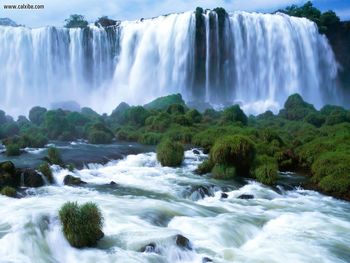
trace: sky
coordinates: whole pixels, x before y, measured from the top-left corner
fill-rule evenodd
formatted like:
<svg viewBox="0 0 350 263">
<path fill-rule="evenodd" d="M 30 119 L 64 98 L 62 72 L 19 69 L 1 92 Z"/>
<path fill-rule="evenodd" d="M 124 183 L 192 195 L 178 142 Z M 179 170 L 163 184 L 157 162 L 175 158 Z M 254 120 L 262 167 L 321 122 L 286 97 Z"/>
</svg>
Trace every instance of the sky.
<svg viewBox="0 0 350 263">
<path fill-rule="evenodd" d="M 49 25 L 62 26 L 66 18 L 71 14 L 83 14 L 89 22 L 93 22 L 99 17 L 105 15 L 117 20 L 134 20 L 142 18 L 148 18 L 170 13 L 193 10 L 198 6 L 205 8 L 223 7 L 228 11 L 233 11 L 237 10 L 263 12 L 271 12 L 289 5 L 294 4 L 300 5 L 306 2 L 305 0 L 70 0 L 66 1 L 60 0 L 0 0 L 0 17 L 7 17 L 18 23 L 31 27 L 37 27 Z M 350 20 L 350 0 L 313 0 L 314 5 L 322 11 L 334 10 L 342 20 Z M 5 10 L 3 6 L 11 4 L 29 4 L 33 5 L 37 4 L 44 5 L 46 8 L 39 10 Z"/>
</svg>

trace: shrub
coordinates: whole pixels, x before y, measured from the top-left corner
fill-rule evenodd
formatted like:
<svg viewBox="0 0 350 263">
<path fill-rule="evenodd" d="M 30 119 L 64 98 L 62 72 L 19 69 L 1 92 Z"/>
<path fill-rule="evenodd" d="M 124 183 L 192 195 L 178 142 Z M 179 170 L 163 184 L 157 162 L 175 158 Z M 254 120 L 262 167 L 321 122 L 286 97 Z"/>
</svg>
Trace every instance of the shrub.
<svg viewBox="0 0 350 263">
<path fill-rule="evenodd" d="M 42 164 L 41 164 L 38 169 L 39 171 L 40 172 L 45 176 L 49 183 L 53 183 L 54 181 L 53 175 L 50 167 L 48 163 L 46 162 Z"/>
<path fill-rule="evenodd" d="M 123 102 L 121 102 L 113 111 L 109 117 L 118 123 L 122 124 L 127 122 L 127 118 L 126 113 L 127 111 L 130 107 L 127 103 Z"/>
<path fill-rule="evenodd" d="M 10 144 L 6 145 L 6 155 L 9 156 L 16 156 L 20 155 L 21 151 L 20 153 L 20 148 L 18 144 Z"/>
<path fill-rule="evenodd" d="M 184 114 L 185 112 L 185 108 L 183 104 L 171 104 L 167 109 L 167 113 L 170 114 Z"/>
<path fill-rule="evenodd" d="M 192 110 L 187 111 L 185 115 L 186 119 L 188 120 L 190 124 L 201 122 L 202 118 L 202 116 L 196 109 L 192 109 Z"/>
<path fill-rule="evenodd" d="M 116 135 L 117 139 L 121 140 L 130 141 L 138 141 L 140 137 L 140 133 L 134 128 L 129 126 L 125 126 L 117 130 Z"/>
<path fill-rule="evenodd" d="M 35 107 L 33 107 L 29 112 L 29 118 L 31 122 L 37 125 L 41 125 L 42 124 L 44 120 L 44 116 L 47 111 L 46 108 L 41 107 L 37 106 Z"/>
<path fill-rule="evenodd" d="M 162 166 L 166 166 L 175 167 L 181 165 L 182 162 L 184 158 L 184 148 L 181 143 L 171 141 L 170 139 L 165 139 L 158 144 L 157 149 L 157 159 L 161 164 Z"/>
<path fill-rule="evenodd" d="M 109 133 L 103 132 L 105 131 L 96 130 L 92 130 L 88 135 L 88 139 L 89 143 L 96 144 L 107 144 L 112 142 L 113 136 Z"/>
<path fill-rule="evenodd" d="M 244 125 L 246 125 L 248 121 L 248 119 L 244 112 L 243 112 L 239 106 L 240 105 L 234 105 L 230 107 L 225 109 L 222 115 L 222 119 L 224 123 L 231 122 L 240 122 Z"/>
<path fill-rule="evenodd" d="M 51 164 L 62 165 L 63 163 L 61 155 L 58 149 L 54 147 L 50 147 L 48 150 L 48 159 Z"/>
<path fill-rule="evenodd" d="M 350 189 L 350 177 L 349 173 L 345 174 L 340 174 L 336 176 L 332 175 L 325 176 L 319 183 L 319 187 L 323 190 L 327 192 L 332 192 L 338 194 L 343 194 L 347 193 Z"/>
<path fill-rule="evenodd" d="M 262 183 L 267 185 L 271 185 L 275 184 L 278 178 L 278 167 L 276 159 L 273 158 L 266 155 L 261 155 L 263 156 L 258 156 L 255 162 L 256 167 L 254 171 L 254 175 L 257 180 Z"/>
<path fill-rule="evenodd" d="M 85 20 L 84 16 L 76 14 L 72 14 L 74 15 L 69 15 L 71 16 L 67 19 L 65 19 L 66 24 L 65 25 L 66 28 L 83 28 L 88 26 L 88 22 Z"/>
<path fill-rule="evenodd" d="M 125 111 L 127 122 L 128 123 L 131 125 L 139 126 L 143 126 L 145 123 L 145 121 L 150 115 L 149 111 L 144 108 L 145 107 L 139 106 L 134 106 L 129 108 Z"/>
<path fill-rule="evenodd" d="M 227 180 L 234 178 L 236 175 L 236 171 L 235 167 L 222 164 L 215 164 L 215 165 L 212 170 L 212 175 L 213 173 L 214 178 L 218 179 Z"/>
<path fill-rule="evenodd" d="M 100 210 L 96 204 L 90 202 L 79 206 L 76 202 L 66 202 L 61 208 L 59 212 L 59 216 L 63 227 L 63 232 L 66 238 L 71 245 L 78 248 L 95 246 L 98 240 L 100 240 L 104 235 L 102 231 L 103 221 L 103 217 Z"/>
<path fill-rule="evenodd" d="M 336 180 L 339 176 L 340 179 L 343 175 L 350 175 L 350 152 L 333 151 L 331 152 L 327 152 L 319 156 L 313 164 L 311 168 L 313 176 L 313 180 L 318 183 L 323 177 L 330 176 Z"/>
<path fill-rule="evenodd" d="M 6 186 L 1 190 L 1 194 L 9 197 L 16 197 L 16 193 L 17 193 L 15 188 L 7 186 Z"/>
<path fill-rule="evenodd" d="M 146 121 L 146 124 L 149 124 L 148 129 L 152 131 L 163 132 L 170 126 L 171 122 L 171 118 L 169 114 L 163 112 L 155 116 L 148 117 Z"/>
<path fill-rule="evenodd" d="M 312 112 L 313 113 L 309 113 L 305 118 L 305 121 L 309 123 L 310 124 L 314 125 L 316 127 L 321 127 L 325 121 L 324 115 L 323 117 L 322 115 L 318 113 Z"/>
<path fill-rule="evenodd" d="M 253 142 L 248 138 L 244 136 L 238 135 L 228 136 L 218 139 L 215 143 L 210 152 L 210 157 L 214 164 L 220 164 L 228 166 L 235 166 L 238 175 L 247 175 L 254 159 L 255 155 L 255 147 Z"/>
<path fill-rule="evenodd" d="M 316 112 L 315 108 L 310 104 L 305 102 L 299 94 L 294 94 L 289 96 L 284 105 L 284 110 L 281 110 L 279 115 L 289 120 L 300 120 L 304 119 L 307 115 L 313 112 Z"/>
<path fill-rule="evenodd" d="M 202 175 L 208 173 L 210 173 L 212 170 L 214 165 L 211 161 L 210 159 L 206 159 L 208 160 L 204 160 L 201 164 L 200 163 L 195 171 L 197 174 Z"/>
<path fill-rule="evenodd" d="M 162 137 L 162 135 L 158 133 L 150 132 L 146 132 L 148 133 L 143 133 L 139 139 L 139 143 L 149 145 L 156 145 L 161 141 Z"/>
</svg>

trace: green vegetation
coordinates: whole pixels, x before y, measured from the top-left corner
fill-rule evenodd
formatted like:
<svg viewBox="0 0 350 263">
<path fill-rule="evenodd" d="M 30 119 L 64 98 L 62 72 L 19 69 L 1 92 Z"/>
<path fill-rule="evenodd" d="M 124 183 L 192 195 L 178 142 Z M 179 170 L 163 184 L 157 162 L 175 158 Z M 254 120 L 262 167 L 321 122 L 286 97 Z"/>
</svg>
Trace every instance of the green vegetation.
<svg viewBox="0 0 350 263">
<path fill-rule="evenodd" d="M 50 147 L 48 150 L 48 160 L 51 164 L 62 165 L 63 165 L 63 163 L 61 155 L 58 149 L 54 147 Z"/>
<path fill-rule="evenodd" d="M 4 195 L 10 197 L 16 197 L 16 195 L 17 193 L 15 188 L 7 186 L 6 186 L 1 190 L 0 194 L 1 192 L 1 195 Z"/>
<path fill-rule="evenodd" d="M 59 216 L 63 227 L 63 232 L 66 238 L 71 245 L 78 248 L 95 246 L 98 240 L 100 240 L 104 235 L 102 231 L 103 223 L 103 217 L 100 210 L 96 204 L 90 202 L 79 206 L 76 202 L 66 202 L 61 208 L 59 212 Z"/>
<path fill-rule="evenodd" d="M 80 112 L 57 110 L 47 110 L 36 106 L 30 111 L 29 120 L 22 116 L 15 121 L 0 110 L 0 138 L 9 152 L 20 153 L 19 149 L 30 147 L 42 147 L 47 144 L 49 139 L 60 140 L 86 139 L 91 143 L 111 143 L 114 139 L 137 142 L 148 145 L 157 145 L 157 158 L 164 166 L 180 166 L 184 157 L 183 145 L 187 144 L 203 148 L 204 153 L 209 153 L 209 160 L 203 162 L 196 171 L 199 174 L 208 174 L 220 179 L 230 179 L 235 176 L 251 177 L 265 184 L 274 185 L 278 177 L 278 171 L 295 171 L 310 175 L 313 185 L 322 191 L 341 197 L 346 197 L 350 189 L 348 182 L 349 172 L 346 167 L 350 150 L 350 111 L 339 106 L 327 105 L 318 111 L 312 105 L 304 101 L 300 95 L 294 94 L 287 99 L 283 108 L 277 115 L 269 111 L 259 115 L 247 117 L 237 104 L 220 111 L 208 109 L 201 113 L 197 110 L 188 108 L 183 101 L 181 95 L 177 94 L 157 99 L 148 104 L 147 108 L 140 106 L 130 106 L 125 103 L 119 104 L 111 115 L 100 115 L 89 108 L 82 108 Z M 57 149 L 50 147 L 46 161 L 50 164 L 63 165 L 61 156 Z M 17 186 L 19 182 L 8 175 L 15 172 L 0 172 L 0 186 Z M 46 163 L 37 169 L 51 181 L 50 170 Z"/>
<path fill-rule="evenodd" d="M 308 1 L 302 6 L 293 5 L 286 8 L 282 10 L 277 11 L 285 13 L 291 16 L 302 17 L 308 18 L 310 20 L 316 23 L 318 27 L 320 32 L 324 33 L 331 29 L 333 26 L 339 24 L 340 20 L 338 16 L 334 12 L 330 10 L 323 13 L 321 11 L 314 7 L 311 1 Z"/>
<path fill-rule="evenodd" d="M 20 155 L 20 148 L 18 144 L 10 144 L 6 145 L 6 155 L 9 156 L 16 156 Z"/>
<path fill-rule="evenodd" d="M 83 15 L 73 14 L 74 15 L 69 15 L 71 16 L 67 19 L 65 19 L 66 24 L 65 25 L 66 28 L 84 28 L 88 26 L 88 22 L 86 21 L 84 16 Z"/>
<path fill-rule="evenodd" d="M 184 150 L 183 146 L 179 143 L 178 142 L 174 142 L 168 139 L 164 139 L 157 147 L 157 158 L 159 162 L 160 162 L 162 166 L 166 166 L 175 167 L 181 165 L 182 162 L 184 158 Z"/>
<path fill-rule="evenodd" d="M 42 164 L 41 164 L 38 169 L 42 174 L 47 179 L 49 183 L 53 183 L 54 181 L 52 172 L 50 167 L 48 163 L 46 162 Z"/>
</svg>

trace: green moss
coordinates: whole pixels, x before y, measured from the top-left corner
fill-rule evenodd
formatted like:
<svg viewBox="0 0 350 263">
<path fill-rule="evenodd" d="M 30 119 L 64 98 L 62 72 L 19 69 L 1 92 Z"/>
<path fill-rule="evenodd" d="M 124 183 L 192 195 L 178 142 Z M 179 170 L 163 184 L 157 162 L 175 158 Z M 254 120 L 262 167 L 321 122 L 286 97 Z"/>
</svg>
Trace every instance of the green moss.
<svg viewBox="0 0 350 263">
<path fill-rule="evenodd" d="M 232 136 L 228 136 L 218 139 L 215 143 L 210 152 L 210 157 L 213 163 L 223 165 L 229 166 L 233 166 L 236 168 L 238 175 L 247 175 L 255 156 L 255 146 L 253 142 L 247 137 L 239 135 Z"/>
<path fill-rule="evenodd" d="M 234 178 L 236 175 L 236 168 L 232 166 L 228 166 L 223 164 L 215 164 L 215 165 L 212 170 L 212 175 L 213 173 L 214 178 L 218 179 L 227 180 Z"/>
<path fill-rule="evenodd" d="M 16 197 L 16 195 L 17 193 L 15 188 L 7 186 L 5 186 L 1 191 L 0 193 L 3 195 L 10 197 Z"/>
<path fill-rule="evenodd" d="M 184 158 L 184 147 L 180 143 L 172 141 L 169 139 L 165 139 L 158 144 L 157 149 L 157 159 L 161 164 L 163 166 L 168 166 L 173 167 L 180 166 Z"/>
<path fill-rule="evenodd" d="M 59 212 L 59 216 L 63 227 L 63 232 L 66 238 L 71 245 L 78 248 L 95 246 L 98 240 L 102 238 L 104 234 L 103 234 L 102 230 L 103 222 L 103 217 L 101 212 L 97 205 L 93 203 L 87 203 L 80 206 L 74 202 L 66 202 L 61 208 Z"/>
<path fill-rule="evenodd" d="M 39 171 L 40 172 L 45 176 L 49 183 L 53 183 L 54 181 L 53 175 L 50 167 L 48 163 L 46 162 L 42 164 L 41 164 L 38 169 Z"/>
</svg>

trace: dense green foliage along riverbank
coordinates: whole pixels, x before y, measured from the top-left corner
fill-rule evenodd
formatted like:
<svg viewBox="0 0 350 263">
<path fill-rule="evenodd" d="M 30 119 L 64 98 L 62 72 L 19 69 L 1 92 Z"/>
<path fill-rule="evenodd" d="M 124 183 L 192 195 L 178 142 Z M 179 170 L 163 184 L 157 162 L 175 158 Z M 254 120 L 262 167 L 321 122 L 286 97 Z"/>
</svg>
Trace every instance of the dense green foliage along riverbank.
<svg viewBox="0 0 350 263">
<path fill-rule="evenodd" d="M 350 179 L 349 163 L 350 143 L 350 112 L 342 107 L 326 105 L 319 111 L 306 102 L 297 94 L 290 96 L 285 103 L 284 108 L 276 115 L 269 111 L 257 116 L 246 116 L 238 105 L 232 105 L 219 112 L 211 108 L 201 112 L 187 107 L 180 94 L 159 98 L 143 106 L 130 106 L 123 102 L 109 115 L 100 115 L 89 108 L 82 108 L 79 113 L 60 109 L 51 111 L 40 107 L 33 107 L 29 113 L 29 119 L 21 115 L 16 122 L 2 111 L 0 113 L 0 137 L 4 145 L 8 156 L 21 154 L 25 147 L 42 147 L 52 140 L 66 140 L 85 139 L 94 144 L 108 144 L 113 140 L 134 141 L 150 145 L 156 145 L 164 140 L 202 147 L 211 157 L 197 169 L 198 174 L 210 172 L 217 178 L 229 179 L 235 176 L 253 177 L 266 184 L 274 185 L 277 178 L 277 171 L 297 171 L 311 176 L 310 186 L 341 198 L 349 199 Z M 180 149 L 177 145 L 174 149 Z"/>
</svg>

